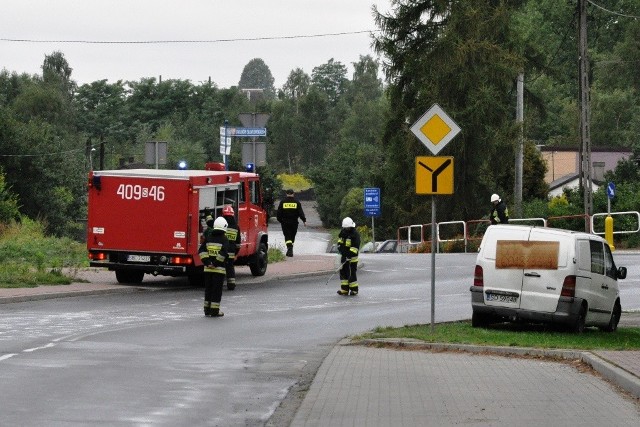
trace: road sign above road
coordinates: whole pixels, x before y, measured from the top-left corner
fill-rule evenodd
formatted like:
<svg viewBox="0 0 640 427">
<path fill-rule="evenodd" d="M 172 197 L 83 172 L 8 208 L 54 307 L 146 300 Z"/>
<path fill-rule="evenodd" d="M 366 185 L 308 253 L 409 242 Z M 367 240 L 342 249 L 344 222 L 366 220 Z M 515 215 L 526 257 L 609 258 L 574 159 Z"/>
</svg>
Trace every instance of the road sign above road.
<svg viewBox="0 0 640 427">
<path fill-rule="evenodd" d="M 446 114 L 438 104 L 434 104 L 429 110 L 412 125 L 410 129 L 425 146 L 431 151 L 433 155 L 437 155 L 461 130 L 459 126 Z"/>
</svg>

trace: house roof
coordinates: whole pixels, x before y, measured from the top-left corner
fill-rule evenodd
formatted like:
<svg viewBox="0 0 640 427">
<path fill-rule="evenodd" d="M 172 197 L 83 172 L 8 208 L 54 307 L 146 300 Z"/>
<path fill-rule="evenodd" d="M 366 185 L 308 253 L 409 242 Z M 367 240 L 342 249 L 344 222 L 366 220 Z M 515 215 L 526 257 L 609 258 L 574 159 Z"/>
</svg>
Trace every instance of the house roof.
<svg viewBox="0 0 640 427">
<path fill-rule="evenodd" d="M 539 147 L 541 152 L 552 152 L 550 151 L 559 152 L 576 152 L 580 151 L 578 147 L 570 146 L 557 146 L 543 145 Z M 632 154 L 633 152 L 632 148 L 622 147 L 592 147 L 590 152 L 601 152 L 624 153 L 628 153 Z"/>
</svg>

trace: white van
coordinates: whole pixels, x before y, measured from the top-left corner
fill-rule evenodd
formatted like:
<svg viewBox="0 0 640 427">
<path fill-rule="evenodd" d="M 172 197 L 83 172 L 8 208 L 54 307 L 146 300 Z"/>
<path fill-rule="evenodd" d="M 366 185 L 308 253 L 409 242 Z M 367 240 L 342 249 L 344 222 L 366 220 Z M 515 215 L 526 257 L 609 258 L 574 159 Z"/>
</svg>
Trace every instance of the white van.
<svg viewBox="0 0 640 427">
<path fill-rule="evenodd" d="M 492 225 L 487 229 L 480 246 L 476 262 L 473 285 L 470 289 L 473 313 L 472 325 L 476 327 L 502 321 L 523 321 L 535 323 L 554 323 L 568 325 L 573 331 L 582 332 L 586 326 L 597 326 L 603 330 L 616 331 L 621 313 L 621 306 L 617 279 L 626 279 L 627 270 L 624 266 L 617 269 L 607 241 L 596 235 L 557 229 L 514 225 Z"/>
</svg>

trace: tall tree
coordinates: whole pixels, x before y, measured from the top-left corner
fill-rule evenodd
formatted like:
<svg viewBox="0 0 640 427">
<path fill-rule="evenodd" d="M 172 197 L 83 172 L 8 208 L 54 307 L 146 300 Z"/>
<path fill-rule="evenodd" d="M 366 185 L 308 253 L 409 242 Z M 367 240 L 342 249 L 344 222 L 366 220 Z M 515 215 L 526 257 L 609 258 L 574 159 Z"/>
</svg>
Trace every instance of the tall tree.
<svg viewBox="0 0 640 427">
<path fill-rule="evenodd" d="M 383 87 L 382 80 L 378 77 L 379 65 L 369 54 L 365 56 L 361 56 L 358 62 L 353 63 L 354 69 L 352 83 L 348 91 L 351 103 L 356 98 L 361 98 L 366 101 L 376 100 L 382 95 Z"/>
<path fill-rule="evenodd" d="M 391 103 L 394 107 L 393 116 L 387 126 L 385 141 L 389 166 L 385 185 L 392 200 L 391 214 L 404 223 L 422 221 L 430 216 L 428 204 L 414 194 L 414 176 L 405 172 L 414 170 L 415 156 L 428 154 L 415 137 L 408 132 L 406 123 L 416 121 L 433 103 L 438 103 L 464 130 L 439 154 L 455 156 L 455 188 L 453 197 L 442 198 L 440 215 L 464 219 L 479 218 L 486 209 L 488 197 L 493 192 L 508 194 L 514 183 L 502 180 L 501 170 L 513 168 L 515 133 L 514 119 L 515 101 L 513 94 L 514 81 L 519 71 L 523 69 L 522 44 L 512 28 L 513 9 L 521 2 L 501 0 L 455 1 L 424 0 L 416 2 L 394 2 L 392 13 L 385 15 L 376 12 L 376 21 L 382 30 L 374 42 L 375 50 L 389 58 L 384 70 L 390 82 Z"/>
<path fill-rule="evenodd" d="M 122 80 L 109 85 L 106 79 L 80 86 L 74 99 L 77 107 L 77 128 L 87 136 L 87 149 L 88 163 L 93 167 L 93 155 L 92 151 L 99 150 L 100 168 L 104 168 L 105 142 L 116 143 L 122 142 L 127 139 L 128 133 L 126 124 L 125 97 L 126 93 Z"/>
<path fill-rule="evenodd" d="M 336 104 L 347 88 L 348 80 L 346 76 L 347 72 L 346 66 L 340 62 L 331 58 L 328 62 L 319 66 L 313 68 L 311 80 L 313 85 L 326 95 L 329 101 L 332 105 Z"/>
<path fill-rule="evenodd" d="M 238 87 L 241 89 L 262 89 L 264 97 L 267 99 L 271 99 L 275 97 L 274 79 L 269 68 L 261 58 L 254 58 L 246 64 L 242 72 Z"/>
<path fill-rule="evenodd" d="M 71 97 L 76 87 L 76 83 L 71 79 L 72 69 L 65 58 L 63 53 L 59 51 L 56 51 L 49 55 L 46 55 L 42 66 L 44 84 L 56 85 L 66 94 Z"/>
</svg>

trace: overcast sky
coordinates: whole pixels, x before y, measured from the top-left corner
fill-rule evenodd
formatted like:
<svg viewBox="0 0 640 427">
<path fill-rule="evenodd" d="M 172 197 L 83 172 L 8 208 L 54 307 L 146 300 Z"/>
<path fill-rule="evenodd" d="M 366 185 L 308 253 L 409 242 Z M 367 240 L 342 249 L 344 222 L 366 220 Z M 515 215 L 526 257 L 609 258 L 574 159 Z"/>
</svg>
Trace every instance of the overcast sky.
<svg viewBox="0 0 640 427">
<path fill-rule="evenodd" d="M 283 85 L 292 69 L 300 68 L 310 75 L 314 67 L 324 64 L 331 58 L 348 66 L 350 79 L 353 70 L 352 63 L 359 61 L 359 56 L 369 54 L 377 58 L 371 48 L 371 37 L 368 33 L 310 38 L 300 36 L 376 30 L 371 9 L 374 3 L 383 13 L 389 10 L 391 0 L 65 0 L 0 0 L 0 68 L 21 73 L 40 74 L 45 55 L 61 50 L 72 69 L 72 79 L 81 84 L 107 79 L 111 82 L 161 76 L 165 79 L 188 79 L 197 84 L 211 78 L 221 89 L 237 85 L 244 67 L 252 58 L 261 58 L 269 66 L 277 89 Z M 98 44 L 85 42 L 147 42 L 169 40 L 182 41 L 191 40 L 216 42 L 198 43 L 114 43 Z M 250 38 L 270 38 L 269 40 L 241 41 Z M 9 41 L 17 39 L 29 41 Z"/>
</svg>

